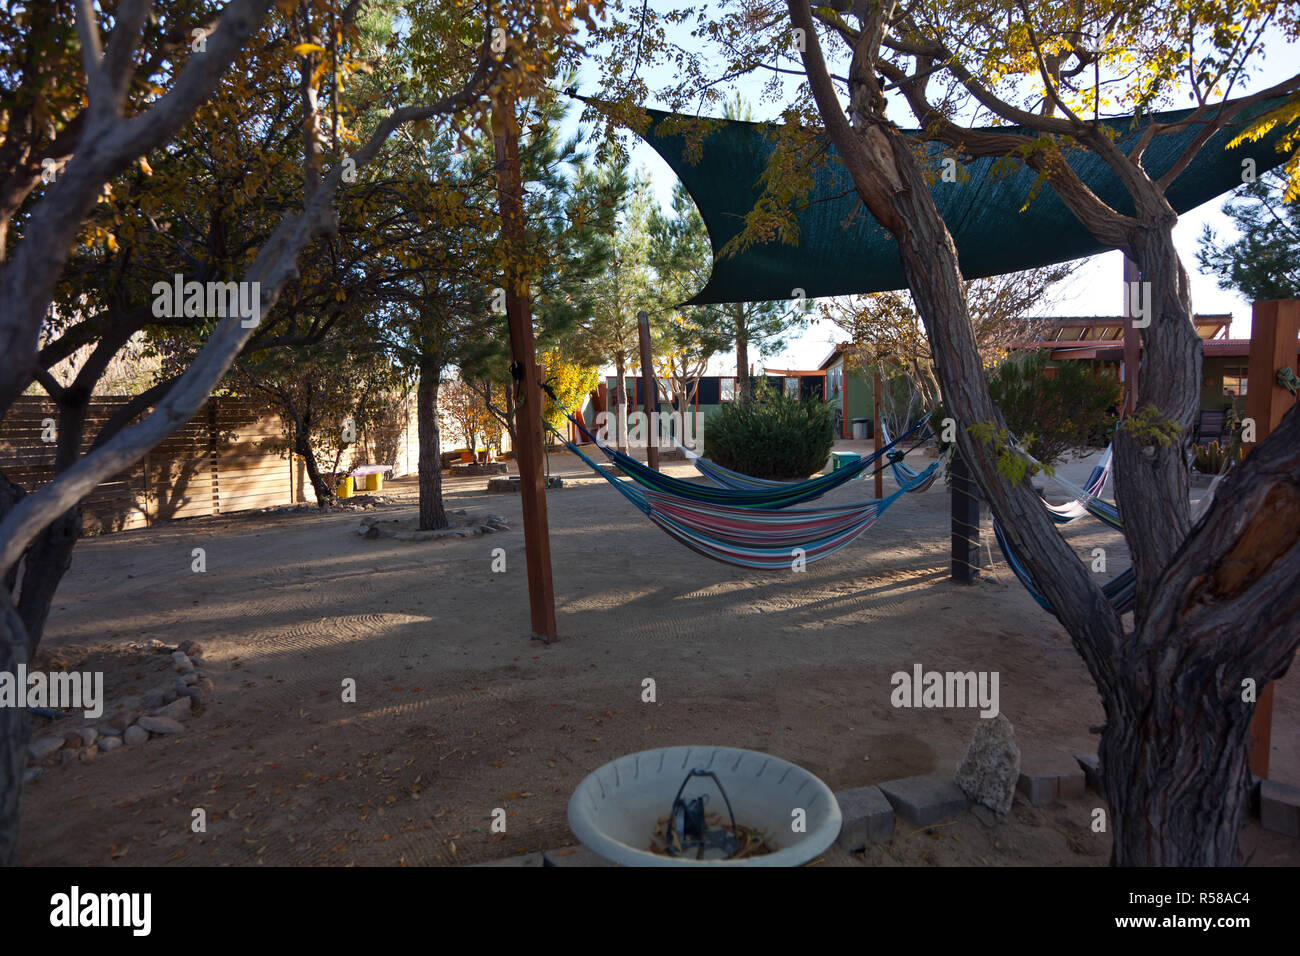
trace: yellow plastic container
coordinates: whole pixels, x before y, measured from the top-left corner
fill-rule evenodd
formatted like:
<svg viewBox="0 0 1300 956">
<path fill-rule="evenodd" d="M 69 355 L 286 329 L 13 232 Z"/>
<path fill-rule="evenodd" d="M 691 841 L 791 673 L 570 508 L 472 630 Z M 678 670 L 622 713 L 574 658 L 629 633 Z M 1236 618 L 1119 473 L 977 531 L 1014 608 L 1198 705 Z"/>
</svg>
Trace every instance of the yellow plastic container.
<svg viewBox="0 0 1300 956">
<path fill-rule="evenodd" d="M 377 492 L 382 491 L 384 474 L 381 471 L 367 475 L 366 490 L 370 492 Z"/>
<path fill-rule="evenodd" d="M 353 476 L 345 476 L 340 482 L 338 490 L 338 497 L 342 499 L 346 499 L 353 496 Z"/>
</svg>

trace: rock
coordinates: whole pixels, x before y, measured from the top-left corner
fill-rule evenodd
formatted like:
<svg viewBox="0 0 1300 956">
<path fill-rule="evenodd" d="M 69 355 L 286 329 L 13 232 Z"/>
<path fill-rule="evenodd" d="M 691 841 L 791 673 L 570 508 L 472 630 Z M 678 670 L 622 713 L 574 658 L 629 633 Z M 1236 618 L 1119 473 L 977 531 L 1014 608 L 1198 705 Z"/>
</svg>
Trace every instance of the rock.
<svg viewBox="0 0 1300 956">
<path fill-rule="evenodd" d="M 202 691 L 197 687 L 186 687 L 184 692 L 185 696 L 183 699 L 189 700 L 192 705 L 192 710 L 201 709 L 204 705 L 204 696 Z"/>
<path fill-rule="evenodd" d="M 25 769 L 23 779 L 24 783 L 31 783 L 43 774 L 44 770 L 40 767 L 31 767 Z"/>
<path fill-rule="evenodd" d="M 201 656 L 203 649 L 201 644 L 192 640 L 185 640 L 178 645 L 178 650 L 188 656 L 192 658 L 196 656 Z"/>
<path fill-rule="evenodd" d="M 194 666 L 188 655 L 180 652 L 175 652 L 172 657 L 174 668 L 178 673 L 183 673 L 194 670 Z"/>
<path fill-rule="evenodd" d="M 480 525 L 476 530 L 477 534 L 493 534 L 497 529 L 493 526 L 484 524 L 486 525 Z"/>
<path fill-rule="evenodd" d="M 493 514 L 488 514 L 485 519 L 485 522 L 491 524 L 508 524 L 505 518 L 501 516 Z"/>
<path fill-rule="evenodd" d="M 958 767 L 954 780 L 971 801 L 987 807 L 1000 814 L 1006 814 L 1011 808 L 1020 774 L 1021 753 L 1015 739 L 1013 726 L 1002 713 L 993 718 L 981 718 L 965 756 Z"/>
<path fill-rule="evenodd" d="M 137 745 L 148 741 L 149 737 L 149 733 L 137 723 L 127 728 L 124 732 L 123 738 L 126 745 Z"/>
<path fill-rule="evenodd" d="M 38 706 L 29 708 L 29 713 L 35 716 L 40 717 L 52 722 L 69 718 L 71 715 L 63 711 L 51 708 Z"/>
<path fill-rule="evenodd" d="M 65 766 L 77 762 L 79 758 L 79 751 L 75 750 L 69 750 L 65 749 L 59 753 L 59 761 L 60 765 Z"/>
<path fill-rule="evenodd" d="M 84 745 L 84 741 L 79 733 L 75 732 L 70 732 L 65 734 L 63 738 L 64 742 L 64 746 L 66 750 L 79 749 Z"/>
<path fill-rule="evenodd" d="M 61 749 L 65 745 L 62 737 L 43 737 L 28 743 L 28 753 L 35 761 L 39 761 Z"/>
<path fill-rule="evenodd" d="M 383 536 L 383 532 L 377 526 L 371 525 L 358 528 L 358 533 L 365 538 L 370 539 L 376 539 Z"/>
<path fill-rule="evenodd" d="M 101 739 L 106 736 L 120 737 L 122 731 L 107 724 L 97 725 L 96 729 L 99 734 Z"/>
<path fill-rule="evenodd" d="M 83 749 L 80 753 L 80 759 L 82 763 L 89 763 L 98 758 L 100 752 L 97 748 L 92 746 Z"/>
<path fill-rule="evenodd" d="M 212 694 L 215 690 L 215 686 L 212 680 L 206 677 L 201 679 L 195 686 L 195 687 L 204 694 Z"/>
<path fill-rule="evenodd" d="M 883 782 L 877 785 L 893 807 L 895 812 L 914 827 L 923 828 L 956 818 L 968 809 L 968 799 L 949 774 L 937 772 L 929 774 Z"/>
<path fill-rule="evenodd" d="M 142 700 L 142 706 L 149 710 L 153 710 L 167 702 L 162 691 L 154 690 L 143 695 Z"/>
<path fill-rule="evenodd" d="M 205 660 L 200 656 L 191 656 L 191 662 L 196 670 L 203 668 L 205 665 Z"/>
<path fill-rule="evenodd" d="M 97 730 L 92 727 L 84 727 L 77 731 L 81 738 L 84 746 L 88 747 L 94 744 L 99 735 Z"/>
<path fill-rule="evenodd" d="M 165 704 L 170 703 L 179 697 L 179 693 L 169 687 L 162 690 L 162 703 Z"/>
<path fill-rule="evenodd" d="M 142 698 L 138 695 L 134 695 L 123 698 L 118 705 L 125 711 L 133 711 L 142 706 Z"/>
<path fill-rule="evenodd" d="M 178 649 L 171 646 L 157 639 L 151 639 L 148 646 L 155 651 L 170 653 Z"/>
<path fill-rule="evenodd" d="M 121 710 L 114 714 L 107 722 L 109 726 L 121 732 L 134 723 L 138 715 L 133 709 L 131 710 Z"/>
<path fill-rule="evenodd" d="M 181 696 L 172 702 L 152 712 L 152 716 L 177 720 L 184 720 L 190 715 L 193 701 L 187 696 Z"/>
<path fill-rule="evenodd" d="M 110 752 L 123 746 L 123 741 L 118 737 L 110 736 L 102 738 L 98 742 L 98 746 L 101 752 L 106 753 Z"/>
<path fill-rule="evenodd" d="M 166 735 L 183 734 L 185 729 L 182 724 L 172 718 L 164 716 L 146 716 L 139 719 L 137 726 L 152 734 Z M 185 703 L 189 703 L 188 698 Z"/>
</svg>

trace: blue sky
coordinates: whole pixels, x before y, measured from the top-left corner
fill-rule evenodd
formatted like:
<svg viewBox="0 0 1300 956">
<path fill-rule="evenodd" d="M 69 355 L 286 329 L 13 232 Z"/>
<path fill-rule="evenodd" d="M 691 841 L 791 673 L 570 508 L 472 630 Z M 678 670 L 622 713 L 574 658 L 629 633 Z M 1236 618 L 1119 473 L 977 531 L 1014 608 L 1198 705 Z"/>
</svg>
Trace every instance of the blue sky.
<svg viewBox="0 0 1300 956">
<path fill-rule="evenodd" d="M 1191 280 L 1193 309 L 1200 314 L 1229 313 L 1234 317 L 1229 335 L 1246 339 L 1250 333 L 1250 303 L 1233 291 L 1219 289 L 1215 279 L 1198 272 L 1195 254 L 1203 226 L 1208 223 L 1223 239 L 1235 235 L 1232 224 L 1220 211 L 1226 196 L 1217 198 L 1183 215 L 1174 230 L 1174 240 Z M 1122 253 L 1114 251 L 1087 258 L 1072 277 L 1053 290 L 1054 300 L 1041 311 L 1050 315 L 1118 315 L 1122 310 Z M 791 338 L 783 351 L 764 360 L 765 366 L 777 368 L 815 368 L 835 344 L 848 337 L 832 324 L 822 322 Z M 1234 96 L 1270 86 L 1295 72 L 1297 60 L 1294 47 L 1275 35 L 1263 47 L 1263 69 Z M 653 149 L 629 133 L 632 167 L 646 171 L 661 207 L 671 209 L 671 194 L 676 177 Z M 598 65 L 588 59 L 580 73 L 578 87 L 584 93 L 596 92 Z M 657 66 L 648 71 L 646 79 L 651 90 L 668 82 L 669 72 Z M 710 364 L 712 374 L 734 373 L 734 357 L 721 357 Z M 742 81 L 738 87 L 751 103 L 756 103 L 759 80 Z M 910 113 L 901 108 L 890 111 L 905 127 Z M 769 119 L 770 112 L 755 104 L 755 119 Z M 796 81 L 787 77 L 787 89 Z M 666 106 L 652 101 L 647 106 Z"/>
</svg>

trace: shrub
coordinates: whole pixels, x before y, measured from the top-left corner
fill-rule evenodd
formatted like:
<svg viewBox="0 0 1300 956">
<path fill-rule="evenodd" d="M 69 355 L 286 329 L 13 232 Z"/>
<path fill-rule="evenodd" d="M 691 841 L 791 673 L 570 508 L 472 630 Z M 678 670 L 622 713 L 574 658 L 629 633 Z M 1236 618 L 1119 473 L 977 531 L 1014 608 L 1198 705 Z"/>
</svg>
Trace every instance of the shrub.
<svg viewBox="0 0 1300 956">
<path fill-rule="evenodd" d="M 834 442 L 832 407 L 814 399 L 801 401 L 767 391 L 756 403 L 730 403 L 707 421 L 705 427 L 705 444 L 710 458 L 722 466 L 754 477 L 775 480 L 796 480 L 808 477 L 825 466 Z"/>
<path fill-rule="evenodd" d="M 1072 449 L 1104 446 L 1112 429 L 1115 409 L 1121 398 L 1120 384 L 1114 379 L 1094 373 L 1089 363 L 1068 361 L 1058 364 L 1050 378 L 1046 373 L 1047 354 L 1037 353 L 1029 357 L 1004 362 L 990 379 L 990 389 L 1010 432 L 1022 441 L 1027 451 L 1045 465 L 1051 465 L 1064 459 Z"/>
</svg>

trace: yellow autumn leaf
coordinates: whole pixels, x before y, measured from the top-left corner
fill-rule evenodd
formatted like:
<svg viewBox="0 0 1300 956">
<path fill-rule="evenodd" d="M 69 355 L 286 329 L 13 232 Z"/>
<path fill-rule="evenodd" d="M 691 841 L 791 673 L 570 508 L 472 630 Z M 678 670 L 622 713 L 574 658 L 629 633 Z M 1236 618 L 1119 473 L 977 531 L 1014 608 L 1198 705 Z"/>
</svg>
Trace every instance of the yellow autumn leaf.
<svg viewBox="0 0 1300 956">
<path fill-rule="evenodd" d="M 324 53 L 326 49 L 322 46 L 314 43 L 301 43 L 294 46 L 292 52 L 296 55 L 303 55 L 315 52 Z"/>
<path fill-rule="evenodd" d="M 142 156 L 138 160 L 140 168 L 145 175 L 152 176 L 153 172 L 151 167 L 146 158 Z"/>
</svg>

